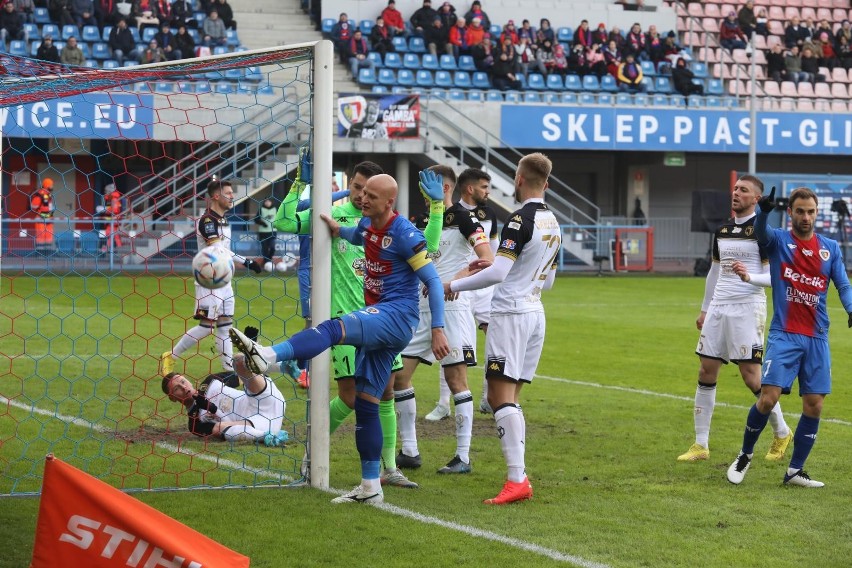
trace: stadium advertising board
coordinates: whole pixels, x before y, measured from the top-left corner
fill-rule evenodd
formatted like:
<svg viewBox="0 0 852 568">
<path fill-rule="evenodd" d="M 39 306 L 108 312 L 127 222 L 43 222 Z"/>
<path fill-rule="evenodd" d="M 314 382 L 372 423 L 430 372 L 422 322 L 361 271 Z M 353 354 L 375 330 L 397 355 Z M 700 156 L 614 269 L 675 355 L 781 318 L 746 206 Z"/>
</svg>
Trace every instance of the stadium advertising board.
<svg viewBox="0 0 852 568">
<path fill-rule="evenodd" d="M 419 137 L 420 105 L 418 95 L 402 94 L 341 94 L 338 100 L 338 136 L 342 138 L 391 139 L 415 138 Z"/>
<path fill-rule="evenodd" d="M 502 105 L 501 138 L 511 146 L 526 148 L 604 150 L 715 152 L 747 153 L 749 149 L 750 116 L 748 111 L 699 109 L 686 111 L 639 108 L 605 108 Z M 852 155 L 852 116 L 838 114 L 762 112 L 757 114 L 757 151 L 761 153 L 788 154 L 823 154 Z"/>
<path fill-rule="evenodd" d="M 151 135 L 154 121 L 153 96 L 128 93 L 92 93 L 26 104 L 0 108 L 0 127 L 4 136 L 30 138 L 108 138 L 149 139 Z"/>
</svg>

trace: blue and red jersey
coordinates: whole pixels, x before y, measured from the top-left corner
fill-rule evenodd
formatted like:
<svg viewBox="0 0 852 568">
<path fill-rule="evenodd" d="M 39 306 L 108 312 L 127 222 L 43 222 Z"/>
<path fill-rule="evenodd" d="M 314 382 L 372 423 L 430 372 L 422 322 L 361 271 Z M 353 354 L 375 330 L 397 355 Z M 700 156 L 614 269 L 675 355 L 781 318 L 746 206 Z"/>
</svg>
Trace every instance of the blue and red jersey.
<svg viewBox="0 0 852 568">
<path fill-rule="evenodd" d="M 774 310 L 770 331 L 781 331 L 826 339 L 828 334 L 829 322 L 826 304 L 829 281 L 833 281 L 846 312 L 852 312 L 852 287 L 847 276 L 840 248 L 837 242 L 816 233 L 807 241 L 800 240 L 788 230 L 776 229 L 767 226 L 767 215 L 758 209 L 755 224 L 755 231 L 759 245 L 764 246 L 769 258 Z"/>
</svg>

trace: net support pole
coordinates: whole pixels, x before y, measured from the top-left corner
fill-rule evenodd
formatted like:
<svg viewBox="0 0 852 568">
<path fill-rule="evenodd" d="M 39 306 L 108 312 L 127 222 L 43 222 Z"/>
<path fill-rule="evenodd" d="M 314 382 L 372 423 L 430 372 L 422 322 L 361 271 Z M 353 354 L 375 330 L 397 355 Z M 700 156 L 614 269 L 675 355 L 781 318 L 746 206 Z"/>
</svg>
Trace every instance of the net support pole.
<svg viewBox="0 0 852 568">
<path fill-rule="evenodd" d="M 326 224 L 318 217 L 322 213 L 330 214 L 331 205 L 333 128 L 333 71 L 334 59 L 332 43 L 323 39 L 314 46 L 313 73 L 314 77 L 312 154 L 314 162 L 312 200 L 312 224 L 313 228 L 312 251 L 312 264 L 311 317 L 315 324 L 330 318 L 331 272 L 331 237 Z M 310 483 L 312 487 L 327 489 L 329 485 L 329 406 L 330 354 L 328 350 L 311 361 L 310 413 Z"/>
</svg>

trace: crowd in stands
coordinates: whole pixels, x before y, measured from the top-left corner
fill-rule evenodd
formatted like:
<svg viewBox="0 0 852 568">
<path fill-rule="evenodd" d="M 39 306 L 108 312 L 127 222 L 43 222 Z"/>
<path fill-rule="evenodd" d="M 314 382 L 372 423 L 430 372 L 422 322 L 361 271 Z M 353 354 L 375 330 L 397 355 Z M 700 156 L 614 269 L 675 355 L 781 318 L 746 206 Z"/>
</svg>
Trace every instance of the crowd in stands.
<svg viewBox="0 0 852 568">
<path fill-rule="evenodd" d="M 113 60 L 120 66 L 133 63 L 153 63 L 209 55 L 215 48 L 237 47 L 236 32 L 237 26 L 232 8 L 226 0 L 0 0 L 0 39 L 8 53 L 14 40 L 26 42 L 23 55 L 51 62 L 72 65 L 86 65 L 101 60 Z"/>
</svg>

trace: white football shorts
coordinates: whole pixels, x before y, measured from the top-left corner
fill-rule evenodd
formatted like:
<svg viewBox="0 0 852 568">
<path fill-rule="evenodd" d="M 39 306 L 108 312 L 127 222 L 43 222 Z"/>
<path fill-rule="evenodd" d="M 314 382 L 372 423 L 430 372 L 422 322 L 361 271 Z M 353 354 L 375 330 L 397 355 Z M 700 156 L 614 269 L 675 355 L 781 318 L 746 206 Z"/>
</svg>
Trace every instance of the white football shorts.
<svg viewBox="0 0 852 568">
<path fill-rule="evenodd" d="M 707 312 L 696 349 L 698 355 L 723 361 L 762 363 L 763 356 L 766 315 L 766 302 L 736 304 L 711 304 Z"/>
<path fill-rule="evenodd" d="M 215 320 L 220 317 L 233 317 L 235 304 L 233 289 L 231 283 L 219 289 L 207 289 L 195 283 L 195 294 L 196 304 L 195 319 L 204 319 Z"/>
<path fill-rule="evenodd" d="M 545 313 L 540 311 L 505 314 L 491 314 L 491 319 L 486 336 L 486 377 L 504 377 L 516 381 L 527 383 L 532 382 L 543 348 L 545 333 Z"/>
<path fill-rule="evenodd" d="M 439 362 L 443 366 L 448 366 L 464 363 L 468 366 L 476 366 L 476 325 L 471 311 L 466 310 L 448 310 L 444 312 L 445 324 L 444 330 L 450 349 L 450 354 Z M 408 346 L 402 351 L 401 356 L 409 358 L 416 358 L 430 365 L 435 361 L 431 344 L 431 312 L 425 312 L 421 311 L 418 326 Z"/>
</svg>

